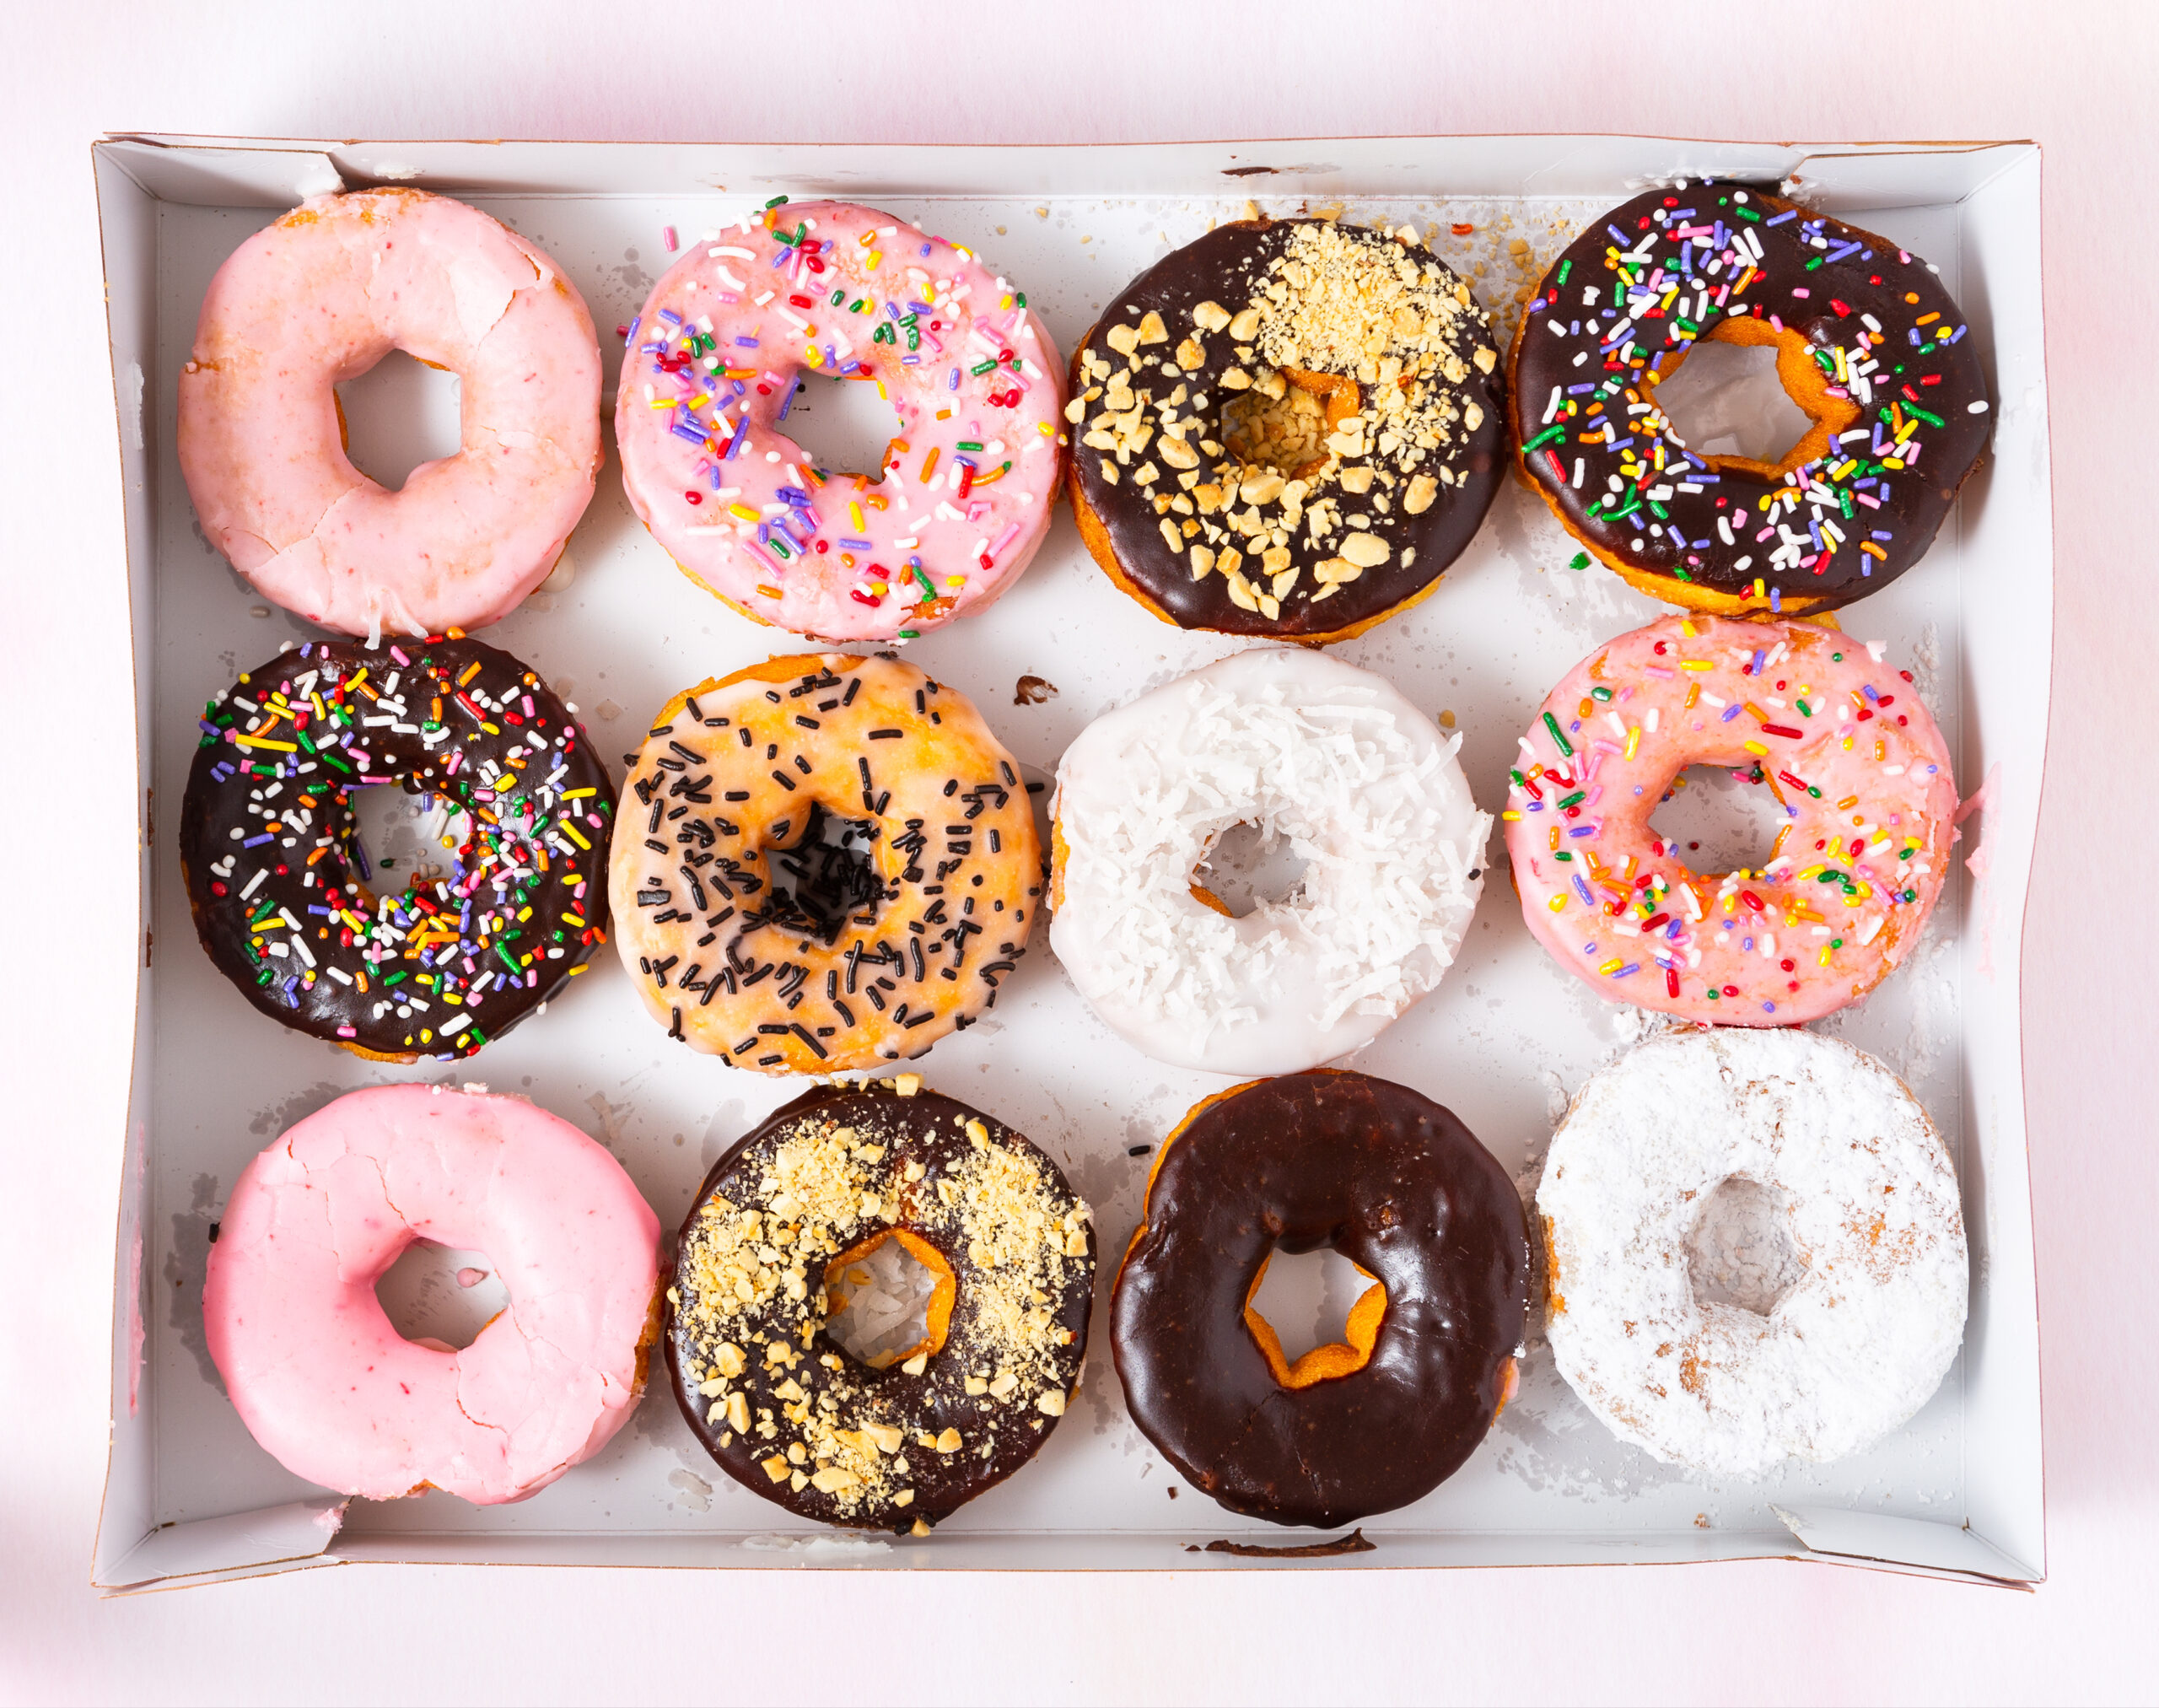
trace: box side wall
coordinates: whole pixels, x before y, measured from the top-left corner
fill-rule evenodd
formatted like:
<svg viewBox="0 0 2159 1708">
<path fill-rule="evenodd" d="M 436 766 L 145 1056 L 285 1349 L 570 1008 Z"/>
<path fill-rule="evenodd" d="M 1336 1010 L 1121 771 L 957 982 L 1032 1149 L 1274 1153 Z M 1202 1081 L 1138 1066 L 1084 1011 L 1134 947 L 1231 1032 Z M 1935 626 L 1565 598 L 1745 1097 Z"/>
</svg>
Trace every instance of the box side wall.
<svg viewBox="0 0 2159 1708">
<path fill-rule="evenodd" d="M 350 185 L 404 184 L 458 194 L 626 195 L 723 190 L 740 194 L 767 184 L 794 193 L 861 198 L 983 194 L 1222 195 L 1248 186 L 1256 194 L 1373 197 L 1421 192 L 1439 176 L 1451 197 L 1604 194 L 1616 182 L 1683 175 L 1777 178 L 1812 159 L 1828 205 L 1841 212 L 1919 201 L 1957 202 L 1998 169 L 2003 143 L 1785 144 L 1647 137 L 1521 135 L 1499 137 L 1244 140 L 1097 148 L 834 147 L 742 143 L 603 144 L 536 142 L 386 141 L 374 143 L 149 137 L 120 140 L 131 170 L 163 199 L 206 205 L 272 205 L 325 188 L 325 163 Z"/>
<path fill-rule="evenodd" d="M 151 909 L 148 850 L 154 833 L 155 805 L 146 787 L 150 768 L 144 709 L 152 703 L 150 558 L 155 493 L 150 448 L 155 429 L 144 399 L 155 348 L 157 266 L 155 201 L 100 148 L 91 156 L 98 198 L 121 476 L 130 617 L 139 861 L 137 978 L 127 1116 L 116 1240 L 109 1468 L 94 1554 L 98 1575 L 137 1545 L 153 1523 L 154 1458 L 146 1315 L 155 1291 L 147 1269 L 148 1205 L 147 1115 L 153 1070 L 151 1016 L 154 946 L 146 935 Z"/>
<path fill-rule="evenodd" d="M 1962 793 L 1985 795 L 1959 851 L 1974 876 L 1968 927 L 1963 934 L 1967 1072 L 1965 1210 L 1977 1276 L 1965 1344 L 1968 1519 L 1973 1528 L 2011 1557 L 2043 1571 L 2044 1547 L 2038 1311 L 2023 1082 L 2020 989 L 2022 924 L 2034 846 L 2045 748 L 2053 625 L 2053 536 L 2041 297 L 2039 157 L 2035 148 L 1968 202 L 1962 224 L 1963 309 L 1983 348 L 1995 352 L 1995 430 L 1990 460 L 1962 502 L 1965 749 L 1962 757 Z M 2033 329 L 2028 338 L 1998 336 L 2016 327 Z"/>
<path fill-rule="evenodd" d="M 669 1569 L 738 1570 L 1095 1571 L 1352 1570 L 1699 1563 L 1727 1560 L 1804 1557 L 1804 1549 L 1787 1531 L 1650 1533 L 1628 1537 L 1560 1532 L 1531 1534 L 1415 1532 L 1365 1535 L 1371 1549 L 1316 1557 L 1240 1555 L 1208 1548 L 1212 1538 L 1293 1545 L 1342 1538 L 1275 1531 L 1254 1538 L 1231 1525 L 1171 1537 L 1074 1531 L 1050 1535 L 1010 1532 L 941 1534 L 930 1543 L 842 1535 L 645 1533 L 601 1537 L 545 1533 L 491 1537 L 422 1533 L 396 1536 L 340 1537 L 328 1554 L 340 1561 L 554 1565 L 566 1562 Z"/>
</svg>

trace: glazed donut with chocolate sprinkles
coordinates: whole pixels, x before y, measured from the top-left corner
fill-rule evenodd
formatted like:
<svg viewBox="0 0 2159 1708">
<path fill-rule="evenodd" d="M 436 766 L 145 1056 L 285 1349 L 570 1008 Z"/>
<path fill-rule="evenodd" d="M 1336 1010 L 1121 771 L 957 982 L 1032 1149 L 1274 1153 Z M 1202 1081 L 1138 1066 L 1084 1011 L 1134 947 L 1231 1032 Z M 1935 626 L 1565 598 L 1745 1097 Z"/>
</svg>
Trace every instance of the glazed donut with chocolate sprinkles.
<svg viewBox="0 0 2159 1708">
<path fill-rule="evenodd" d="M 1461 278 L 1419 242 L 1413 229 L 1369 230 L 1318 219 L 1260 219 L 1223 225 L 1155 264 L 1105 310 L 1074 356 L 1067 417 L 1076 436 L 1070 483 L 1075 515 L 1090 550 L 1118 588 L 1176 626 L 1315 644 L 1346 638 L 1424 598 L 1475 534 L 1495 493 L 1502 462 L 1502 396 L 1489 318 Z"/>
<path fill-rule="evenodd" d="M 1513 349 L 1511 401 L 1519 468 L 1566 528 L 1596 557 L 1651 596 L 1716 615 L 1833 611 L 1888 584 L 1925 554 L 1989 442 L 1989 397 L 1979 356 L 1957 307 L 1928 264 L 1887 240 L 1808 210 L 1756 186 L 1703 182 L 1644 193 L 1612 210 L 1563 252 L 1525 310 Z M 1658 402 L 1658 390 L 1703 340 L 1774 348 L 1779 380 L 1813 425 L 1774 463 L 1690 448 Z"/>
<path fill-rule="evenodd" d="M 1142 1217 L 1117 1275 L 1110 1316 L 1114 1357 L 1133 1421 L 1184 1476 L 1230 1511 L 1278 1523 L 1330 1528 L 1411 1504 L 1455 1473 L 1473 1452 L 1515 1391 L 1526 1305 L 1530 1252 L 1521 1204 L 1505 1170 L 1451 1113 L 1412 1089 L 1354 1072 L 1321 1070 L 1241 1086 L 1198 1104 L 1157 1152 Z M 1252 1305 L 1273 1252 L 1299 1253 L 1334 1247 L 1374 1281 L 1349 1314 L 1346 1342 L 1322 1346 L 1289 1363 L 1274 1330 Z"/>
<path fill-rule="evenodd" d="M 1046 877 L 1026 789 L 1011 757 L 964 696 L 896 659 L 830 653 L 776 658 L 678 694 L 656 718 L 625 785 L 634 797 L 616 826 L 612 901 L 618 947 L 647 1010 L 690 1047 L 762 1073 L 829 1075 L 913 1056 L 987 1012 L 1024 949 Z"/>
<path fill-rule="evenodd" d="M 457 634 L 370 646 L 347 641 L 309 643 L 246 673 L 206 704 L 181 814 L 179 849 L 191 913 L 210 958 L 256 1007 L 286 1026 L 378 1060 L 451 1059 L 471 1054 L 553 997 L 605 939 L 607 854 L 616 794 L 572 714 L 532 671 L 507 653 Z M 383 890 L 355 833 L 353 791 L 387 784 L 433 799 L 447 813 L 448 874 L 414 873 L 397 889 Z"/>
<path fill-rule="evenodd" d="M 686 1421 L 718 1464 L 737 1481 L 795 1514 L 834 1525 L 921 1534 L 1028 1462 L 1065 1412 L 1084 1363 L 1096 1262 L 1091 1213 L 1053 1162 L 1024 1136 L 955 1100 L 927 1091 L 912 1074 L 856 1086 L 821 1085 L 786 1105 L 735 1145 L 709 1174 L 682 1228 L 664 1331 L 669 1371 Z M 889 1240 L 896 1240 L 935 1276 L 923 1339 L 873 1366 L 823 1332 L 851 1269 Z"/>
</svg>

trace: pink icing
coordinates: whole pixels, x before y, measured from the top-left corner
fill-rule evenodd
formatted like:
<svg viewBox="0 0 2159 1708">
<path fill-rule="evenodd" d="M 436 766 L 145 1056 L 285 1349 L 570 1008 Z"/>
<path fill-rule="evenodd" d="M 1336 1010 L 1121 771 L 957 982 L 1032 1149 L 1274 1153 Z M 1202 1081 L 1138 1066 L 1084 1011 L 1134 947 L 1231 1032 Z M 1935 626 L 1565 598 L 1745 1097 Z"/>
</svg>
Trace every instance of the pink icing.
<svg viewBox="0 0 2159 1708">
<path fill-rule="evenodd" d="M 211 1254 L 203 1303 L 208 1346 L 238 1411 L 257 1441 L 297 1475 L 350 1495 L 390 1500 L 431 1484 L 480 1505 L 525 1500 L 601 1447 L 627 1419 L 642 1392 L 640 1352 L 658 1285 L 658 1221 L 615 1159 L 574 1127 L 517 1098 L 401 1085 L 352 1092 L 293 1127 L 250 1164 L 234 1188 Z M 462 1352 L 406 1341 L 396 1332 L 375 1296 L 375 1284 L 406 1247 L 418 1239 L 487 1253 L 511 1301 Z"/>
<path fill-rule="evenodd" d="M 489 624 L 507 615 L 551 569 L 591 496 L 600 461 L 600 360 L 592 323 L 579 294 L 549 257 L 481 212 L 442 197 L 395 190 L 315 197 L 246 242 L 220 267 L 207 292 L 178 397 L 180 466 L 207 536 L 263 594 L 313 622 L 354 635 L 433 633 Z M 455 455 L 418 466 L 395 493 L 357 471 L 343 450 L 332 385 L 366 372 L 394 348 L 460 375 L 462 442 Z"/>
<path fill-rule="evenodd" d="M 884 640 L 924 632 L 992 602 L 1019 577 L 1047 532 L 1058 478 L 1064 368 L 1045 329 L 1014 288 L 961 249 L 868 207 L 828 202 L 786 205 L 695 243 L 658 283 L 633 328 L 617 396 L 616 433 L 628 498 L 653 535 L 694 580 L 760 621 L 826 640 Z M 881 477 L 820 471 L 780 426 L 809 370 L 878 385 L 896 418 Z"/>
<path fill-rule="evenodd" d="M 1516 759 L 1505 820 L 1510 859 L 1527 925 L 1560 963 L 1610 998 L 1709 1023 L 1779 1026 L 1820 1018 L 1865 994 L 1910 951 L 1946 876 L 1957 799 L 1947 746 L 1905 674 L 1879 660 L 1882 649 L 1815 624 L 1745 622 L 1697 616 L 1668 617 L 1618 638 L 1575 668 L 1550 693 Z M 1763 871 L 1696 875 L 1648 823 L 1673 778 L 1689 765 L 1748 767 L 1758 762 L 1785 808 L 1785 827 Z"/>
</svg>

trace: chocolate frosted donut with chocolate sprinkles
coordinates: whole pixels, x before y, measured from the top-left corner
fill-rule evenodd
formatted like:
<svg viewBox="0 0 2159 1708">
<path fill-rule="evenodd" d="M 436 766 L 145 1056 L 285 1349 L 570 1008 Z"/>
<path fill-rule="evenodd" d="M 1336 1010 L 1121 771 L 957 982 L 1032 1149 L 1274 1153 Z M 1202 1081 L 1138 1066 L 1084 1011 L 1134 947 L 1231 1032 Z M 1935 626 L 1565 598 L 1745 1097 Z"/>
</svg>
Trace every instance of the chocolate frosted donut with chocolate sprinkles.
<svg viewBox="0 0 2159 1708">
<path fill-rule="evenodd" d="M 1529 1253 L 1522 1205 L 1505 1170 L 1450 1112 L 1411 1089 L 1354 1072 L 1324 1070 L 1245 1084 L 1201 1102 L 1162 1145 L 1149 1178 L 1143 1217 L 1117 1278 L 1110 1324 L 1116 1362 L 1133 1420 L 1182 1475 L 1231 1511 L 1278 1523 L 1331 1528 L 1408 1505 L 1427 1494 L 1467 1461 L 1515 1391 L 1526 1303 Z M 1338 1250 L 1374 1282 L 1349 1313 L 1346 1339 L 1287 1361 L 1276 1332 L 1252 1305 L 1274 1250 L 1297 1254 L 1325 1246 Z"/>
<path fill-rule="evenodd" d="M 1930 265 L 1887 240 L 1811 211 L 1758 186 L 1704 181 L 1637 195 L 1594 223 L 1559 256 L 1526 306 L 1514 344 L 1512 403 L 1519 468 L 1564 525 L 1595 556 L 1644 592 L 1682 606 L 1726 616 L 1833 611 L 1888 584 L 1925 554 L 1988 444 L 1989 406 L 1981 360 L 1960 313 Z M 1774 348 L 1784 388 L 1812 424 L 1775 462 L 1689 446 L 1660 404 L 1658 391 L 1703 341 Z"/>
<path fill-rule="evenodd" d="M 207 703 L 180 822 L 180 852 L 191 912 L 210 958 L 254 1005 L 283 1024 L 375 1059 L 466 1057 L 551 999 L 604 939 L 607 854 L 616 794 L 571 713 L 531 670 L 503 651 L 456 634 L 372 646 L 348 641 L 308 643 L 245 674 Z M 389 784 L 437 801 L 447 872 L 422 869 L 385 892 L 355 832 L 353 791 Z"/>
<path fill-rule="evenodd" d="M 615 835 L 612 900 L 617 946 L 645 1007 L 676 1039 L 741 1067 L 776 1074 L 847 1072 L 917 1055 L 986 1012 L 1025 948 L 1046 874 L 1026 789 L 1012 759 L 965 697 L 896 659 L 831 653 L 778 657 L 680 693 L 660 712 L 632 767 Z"/>
<path fill-rule="evenodd" d="M 1413 229 L 1370 230 L 1323 220 L 1260 218 L 1221 226 L 1155 264 L 1106 309 L 1074 354 L 1067 416 L 1076 434 L 1070 482 L 1075 515 L 1089 548 L 1114 583 L 1165 620 L 1182 627 L 1316 644 L 1349 638 L 1424 597 L 1473 536 L 1494 496 L 1502 465 L 1503 399 L 1489 318 L 1462 279 L 1417 240 Z"/>
<path fill-rule="evenodd" d="M 911 1073 L 887 1082 L 818 1086 L 783 1107 L 735 1145 L 708 1175 L 681 1230 L 663 1334 L 670 1378 L 685 1417 L 708 1453 L 735 1479 L 795 1514 L 835 1525 L 920 1534 L 1028 1462 L 1064 1413 L 1084 1363 L 1096 1262 L 1091 1214 L 1053 1163 L 1023 1135 L 954 1100 L 926 1090 Z M 832 1337 L 826 1323 L 873 1252 L 895 1239 L 934 1277 L 922 1339 L 866 1363 Z"/>
</svg>

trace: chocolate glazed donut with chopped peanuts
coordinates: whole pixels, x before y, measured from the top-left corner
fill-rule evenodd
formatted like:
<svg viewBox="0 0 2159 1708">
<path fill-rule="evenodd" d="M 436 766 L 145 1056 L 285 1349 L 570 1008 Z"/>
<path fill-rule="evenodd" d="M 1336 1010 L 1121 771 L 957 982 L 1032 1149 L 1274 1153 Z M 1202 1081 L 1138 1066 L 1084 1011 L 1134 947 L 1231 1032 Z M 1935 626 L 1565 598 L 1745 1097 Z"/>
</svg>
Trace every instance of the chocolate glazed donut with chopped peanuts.
<svg viewBox="0 0 2159 1708">
<path fill-rule="evenodd" d="M 618 947 L 648 1011 L 690 1047 L 762 1073 L 822 1074 L 856 1070 L 917 1054 L 987 1012 L 1025 947 L 1045 877 L 1039 838 L 1018 768 L 965 696 L 891 658 L 832 653 L 777 658 L 678 694 L 660 714 L 632 768 L 614 843 L 611 896 Z"/>
<path fill-rule="evenodd" d="M 735 1480 L 794 1513 L 826 1523 L 919 1535 L 1024 1465 L 1042 1446 L 1066 1409 L 1084 1364 L 1096 1266 L 1092 1215 L 1053 1162 L 1024 1136 L 903 1074 L 889 1081 L 817 1086 L 781 1108 L 733 1147 L 710 1173 L 682 1228 L 664 1333 L 670 1377 L 685 1418 L 708 1453 Z M 894 1238 L 935 1276 L 923 1339 L 873 1367 L 823 1334 L 853 1266 Z"/>
<path fill-rule="evenodd" d="M 1413 229 L 1368 230 L 1323 220 L 1257 218 L 1219 227 L 1149 269 L 1106 310 L 1074 358 L 1066 415 L 1075 437 L 1070 484 L 1076 519 L 1091 553 L 1120 589 L 1176 626 L 1316 644 L 1348 638 L 1424 597 L 1476 533 L 1496 491 L 1503 460 L 1504 398 L 1489 318 L 1461 278 L 1417 241 Z"/>
</svg>

